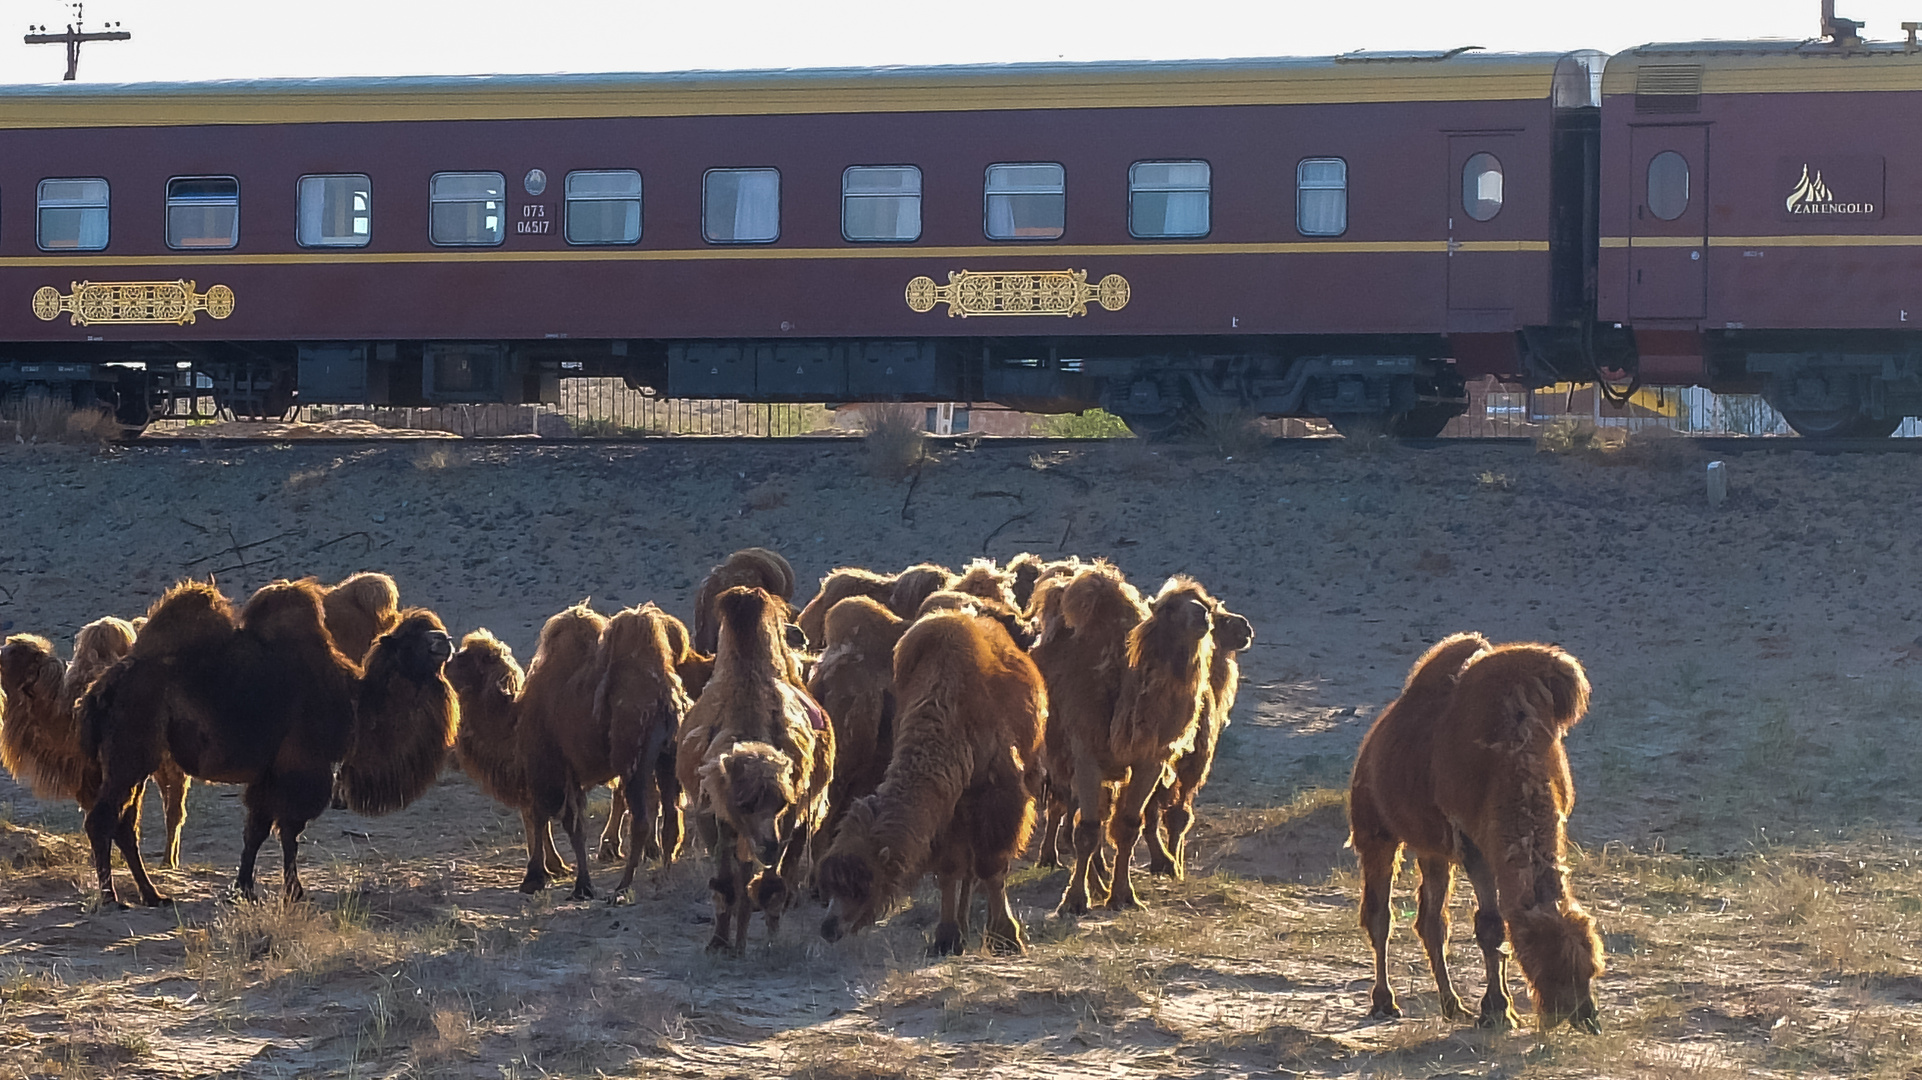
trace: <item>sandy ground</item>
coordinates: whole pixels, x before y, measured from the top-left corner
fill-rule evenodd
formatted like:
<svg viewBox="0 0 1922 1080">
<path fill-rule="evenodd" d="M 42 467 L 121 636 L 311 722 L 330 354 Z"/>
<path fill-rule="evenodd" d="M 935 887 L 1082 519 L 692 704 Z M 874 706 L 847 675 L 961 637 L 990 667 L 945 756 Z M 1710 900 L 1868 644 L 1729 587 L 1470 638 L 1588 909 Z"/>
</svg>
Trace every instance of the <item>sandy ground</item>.
<svg viewBox="0 0 1922 1080">
<path fill-rule="evenodd" d="M 1239 703 L 1203 806 L 1193 876 L 1148 890 L 1149 911 L 1063 924 L 1048 917 L 1064 875 L 1025 870 L 1016 903 L 1036 942 L 1029 958 L 924 959 L 929 897 L 855 942 L 825 946 L 804 909 L 745 963 L 704 958 L 705 874 L 692 864 L 647 877 L 629 906 L 519 896 L 518 823 L 456 775 L 393 817 L 323 816 L 303 851 L 311 907 L 236 909 L 219 901 L 239 845 L 236 790 L 194 789 L 184 870 L 159 875 L 184 901 L 176 911 L 88 912 L 72 807 L 42 804 L 1 777 L 0 1080 L 21 1076 L 1053 1075 L 1922 1076 L 1922 852 L 1919 848 L 1922 613 L 1922 457 L 1761 451 L 1730 458 L 1731 498 L 1712 510 L 1703 495 L 1703 455 L 1679 440 L 1579 456 L 1504 447 L 1366 450 L 1335 440 L 1266 447 L 1239 458 L 1125 442 L 1045 451 L 992 445 L 945 451 L 911 482 L 868 476 L 860 444 L 430 445 L 0 449 L 0 629 L 69 639 L 91 617 L 136 613 L 179 575 L 212 573 L 235 596 L 276 577 L 383 569 L 458 632 L 487 625 L 527 658 L 542 619 L 585 596 L 604 610 L 651 599 L 684 616 L 702 573 L 732 549 L 757 543 L 784 551 L 807 582 L 839 564 L 884 567 L 1031 551 L 1107 556 L 1147 588 L 1190 572 L 1256 625 Z M 1600 984 L 1610 1035 L 1485 1035 L 1441 1023 L 1428 973 L 1405 921 L 1392 948 L 1408 1020 L 1364 1023 L 1369 970 L 1338 799 L 1358 739 L 1426 643 L 1458 629 L 1562 643 L 1589 666 L 1595 706 L 1569 743 L 1580 792 L 1574 884 L 1607 930 L 1613 970 Z M 1458 900 L 1455 975 L 1466 996 L 1480 993 L 1480 969 Z"/>
</svg>

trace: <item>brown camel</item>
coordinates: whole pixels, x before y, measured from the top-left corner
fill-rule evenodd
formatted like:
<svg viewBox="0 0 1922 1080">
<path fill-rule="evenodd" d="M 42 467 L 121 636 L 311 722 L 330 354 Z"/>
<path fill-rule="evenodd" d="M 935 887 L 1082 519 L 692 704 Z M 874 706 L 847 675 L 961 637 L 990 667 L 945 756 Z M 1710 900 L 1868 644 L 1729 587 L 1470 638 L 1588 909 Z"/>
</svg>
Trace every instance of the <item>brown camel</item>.
<svg viewBox="0 0 1922 1080">
<path fill-rule="evenodd" d="M 1149 615 L 1135 588 L 1110 564 L 1098 561 L 1067 575 L 1043 575 L 1031 598 L 1030 613 L 1040 632 L 1030 654 L 1047 682 L 1052 719 L 1047 729 L 1048 772 L 1039 866 L 1059 866 L 1063 851 L 1072 852 L 1074 815 L 1070 731 L 1104 732 L 1112 719 L 1127 667 L 1128 633 Z M 1073 589 L 1076 618 L 1069 619 L 1064 601 Z"/>
<path fill-rule="evenodd" d="M 81 748 L 76 704 L 95 680 L 131 649 L 137 633 L 132 622 L 109 616 L 85 625 L 76 635 L 73 658 L 62 671 L 48 641 L 28 635 L 14 635 L 0 651 L 0 702 L 10 695 L 15 700 L 12 709 L 0 708 L 0 762 L 44 799 L 73 798 L 84 813 L 96 798 L 101 778 L 99 764 Z M 162 794 L 167 838 L 163 864 L 169 868 L 178 867 L 188 779 L 168 757 L 151 777 Z M 45 693 L 48 686 L 58 686 L 57 693 Z"/>
<path fill-rule="evenodd" d="M 960 575 L 948 586 L 949 590 L 989 600 L 1015 610 L 1019 609 L 1014 592 L 1014 574 L 998 567 L 992 559 L 978 558 L 968 564 Z"/>
<path fill-rule="evenodd" d="M 656 612 L 667 638 L 669 652 L 685 693 L 690 700 L 697 699 L 712 675 L 714 659 L 712 655 L 695 652 L 691 644 L 691 636 L 681 621 L 648 603 L 647 608 Z M 610 813 L 597 849 L 599 860 L 604 863 L 620 862 L 624 857 L 623 837 L 632 825 L 627 816 L 629 809 L 624 790 L 617 779 L 610 783 L 611 795 Z M 664 850 L 650 833 L 645 856 L 670 861 L 677 853 L 677 845 L 683 833 L 680 801 L 678 797 L 671 802 L 663 801 L 662 815 L 671 814 L 676 843 Z M 667 751 L 669 774 L 673 773 L 675 740 L 670 740 Z M 658 790 L 665 791 L 666 779 L 657 778 Z M 662 816 L 663 828 L 668 824 L 668 817 Z"/>
<path fill-rule="evenodd" d="M 909 567 L 894 577 L 893 586 L 885 603 L 897 615 L 905 619 L 913 619 L 928 596 L 935 592 L 952 588 L 958 579 L 952 572 L 938 565 L 923 563 Z"/>
<path fill-rule="evenodd" d="M 800 612 L 796 622 L 811 644 L 825 642 L 825 622 L 828 612 L 842 600 L 856 596 L 865 596 L 885 605 L 892 596 L 896 576 L 881 574 L 861 568 L 844 567 L 835 569 L 823 578 L 817 593 Z"/>
<path fill-rule="evenodd" d="M 1074 838 L 1076 865 L 1058 911 L 1065 916 L 1086 913 L 1090 900 L 1090 874 L 1106 839 L 1115 845 L 1117 856 L 1105 905 L 1113 910 L 1141 906 L 1129 873 L 1131 853 L 1143 827 L 1146 805 L 1166 770 L 1192 746 L 1203 708 L 1212 656 L 1212 598 L 1194 581 L 1179 576 L 1168 581 L 1149 605 L 1149 615 L 1126 632 L 1126 661 L 1111 718 L 1063 709 L 1062 737 L 1050 740 L 1049 773 L 1051 782 L 1064 779 L 1076 812 Z M 1077 635 L 1100 624 L 1096 639 L 1132 616 L 1113 579 L 1083 571 L 1071 582 L 1062 600 L 1064 621 Z M 1112 679 L 1116 673 L 1112 666 L 1094 675 Z M 1098 586 L 1102 595 L 1089 598 L 1086 585 Z M 1068 716 L 1081 726 L 1067 727 Z"/>
<path fill-rule="evenodd" d="M 282 841 L 284 894 L 291 900 L 303 896 L 296 865 L 299 834 L 327 807 L 338 765 L 341 792 L 356 813 L 382 813 L 406 805 L 432 785 L 454 740 L 459 715 L 452 690 L 441 674 L 452 643 L 432 612 L 413 609 L 369 651 L 365 671 L 335 650 L 323 620 L 323 587 L 310 580 L 273 583 L 256 592 L 236 618 L 231 603 L 211 585 L 188 581 L 175 586 L 155 604 L 129 655 L 97 680 L 80 703 L 82 746 L 102 764 L 102 786 L 85 819 L 103 900 L 117 903 L 110 868 L 111 847 L 118 844 L 146 904 L 163 903 L 141 864 L 134 833 L 141 784 L 169 755 L 187 775 L 214 782 L 243 784 L 247 817 L 235 890 L 251 899 L 258 848 L 277 827 Z"/>
<path fill-rule="evenodd" d="M 632 815 L 626 866 L 616 894 L 627 890 L 642 857 L 656 857 L 664 867 L 671 865 L 679 849 L 683 833 L 682 790 L 677 777 L 675 754 L 682 723 L 693 702 L 678 671 L 679 653 L 675 639 L 682 625 L 652 604 L 617 612 L 603 632 L 599 682 L 594 695 L 594 718 L 607 731 L 610 744 L 625 753 L 624 747 L 638 745 L 638 753 L 631 761 L 616 754 L 618 792 L 638 798 L 638 810 Z M 620 816 L 610 815 L 610 828 Z"/>
<path fill-rule="evenodd" d="M 1006 898 L 1006 876 L 1015 856 L 1025 847 L 1034 822 L 1034 803 L 1042 778 L 1040 752 L 1047 719 L 1047 698 L 1039 670 L 995 620 L 958 611 L 942 611 L 917 620 L 901 638 L 894 656 L 894 681 L 900 701 L 894 750 L 879 789 L 849 806 L 817 876 L 830 907 L 821 932 L 830 942 L 872 923 L 928 869 L 937 876 L 943 905 L 931 950 L 937 954 L 958 953 L 965 945 L 972 892 L 979 883 L 988 900 L 984 941 L 995 951 L 1025 952 L 1022 933 Z"/>
<path fill-rule="evenodd" d="M 825 624 L 824 649 L 811 674 L 807 690 L 828 714 L 835 733 L 836 757 L 828 798 L 828 816 L 816 839 L 816 851 L 824 851 L 833 838 L 839 819 L 853 800 L 873 792 L 882 780 L 892 754 L 896 699 L 892 688 L 894 648 L 910 624 L 872 598 L 859 595 L 842 601 L 829 611 Z"/>
<path fill-rule="evenodd" d="M 1457 634 L 1438 643 L 1416 663 L 1399 698 L 1382 713 L 1363 740 L 1354 769 L 1350 798 L 1351 841 L 1363 870 L 1361 924 L 1370 937 L 1376 968 L 1371 1017 L 1401 1015 L 1387 977 L 1386 944 L 1390 927 L 1389 894 L 1404 846 L 1413 851 L 1421 871 L 1416 929 L 1424 944 L 1446 1018 L 1469 1018 L 1450 981 L 1445 956 L 1454 865 L 1461 864 L 1477 895 L 1475 929 L 1488 977 L 1477 1024 L 1503 1029 L 1518 1026 L 1506 987 L 1505 938 L 1511 940 L 1543 1032 L 1566 1020 L 1591 1033 L 1601 1029 L 1591 982 L 1604 971 L 1602 943 L 1591 919 L 1567 889 L 1564 824 L 1575 794 L 1561 738 L 1585 713 L 1590 687 L 1576 658 L 1550 645 L 1513 644 L 1492 648 L 1477 634 Z"/>
<path fill-rule="evenodd" d="M 383 572 L 362 572 L 354 574 L 326 590 L 323 606 L 325 623 L 338 651 L 358 664 L 363 662 L 375 641 L 399 623 L 399 596 L 395 580 Z"/>
<path fill-rule="evenodd" d="M 939 590 L 929 595 L 914 615 L 918 618 L 936 611 L 958 610 L 989 617 L 1000 623 L 1017 645 L 1024 650 L 1032 647 L 1036 639 L 1034 627 L 1013 605 L 1001 599 L 956 590 Z"/>
<path fill-rule="evenodd" d="M 1254 634 L 1248 619 L 1231 612 L 1217 601 L 1213 610 L 1213 653 L 1202 720 L 1197 726 L 1194 746 L 1176 760 L 1172 772 L 1164 777 L 1145 810 L 1144 833 L 1149 848 L 1149 873 L 1185 879 L 1185 841 L 1193 820 L 1193 805 L 1200 790 L 1207 783 L 1222 731 L 1227 727 L 1238 689 L 1239 667 L 1236 654 L 1253 646 Z"/>
<path fill-rule="evenodd" d="M 711 570 L 698 589 L 695 604 L 693 644 L 696 651 L 707 654 L 715 653 L 718 640 L 718 628 L 714 604 L 720 594 L 731 587 L 759 587 L 785 602 L 791 601 L 795 591 L 795 576 L 790 562 L 778 553 L 765 548 L 751 547 L 733 553 Z"/>
<path fill-rule="evenodd" d="M 810 836 L 824 821 L 834 758 L 834 734 L 823 711 L 792 678 L 793 662 L 786 632 L 784 603 L 763 590 L 735 587 L 719 596 L 720 632 L 713 677 L 689 713 L 678 750 L 677 770 L 683 787 L 695 793 L 696 822 L 715 860 L 716 871 L 710 883 L 715 905 L 715 928 L 708 951 L 744 952 L 748 921 L 754 908 L 763 911 L 771 940 L 795 891 Z"/>
</svg>

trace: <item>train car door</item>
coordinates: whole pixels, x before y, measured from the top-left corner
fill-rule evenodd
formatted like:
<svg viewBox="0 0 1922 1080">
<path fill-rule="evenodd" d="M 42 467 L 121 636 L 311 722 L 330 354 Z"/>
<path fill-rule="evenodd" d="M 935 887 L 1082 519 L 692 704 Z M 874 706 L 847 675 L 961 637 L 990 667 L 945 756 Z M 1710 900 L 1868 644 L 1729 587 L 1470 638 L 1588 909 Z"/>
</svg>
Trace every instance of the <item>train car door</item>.
<svg viewBox="0 0 1922 1080">
<path fill-rule="evenodd" d="M 1452 135 L 1449 140 L 1448 266 L 1447 277 L 1448 329 L 1455 332 L 1508 331 L 1514 329 L 1515 261 L 1512 250 L 1503 250 L 1501 242 L 1522 239 L 1523 215 L 1511 207 L 1506 214 L 1508 180 L 1522 181 L 1525 174 L 1511 134 Z"/>
<path fill-rule="evenodd" d="M 1702 318 L 1705 314 L 1708 132 L 1705 126 L 1636 126 L 1630 128 L 1631 174 L 1629 189 L 1632 196 L 1629 261 L 1629 313 L 1634 318 Z"/>
</svg>

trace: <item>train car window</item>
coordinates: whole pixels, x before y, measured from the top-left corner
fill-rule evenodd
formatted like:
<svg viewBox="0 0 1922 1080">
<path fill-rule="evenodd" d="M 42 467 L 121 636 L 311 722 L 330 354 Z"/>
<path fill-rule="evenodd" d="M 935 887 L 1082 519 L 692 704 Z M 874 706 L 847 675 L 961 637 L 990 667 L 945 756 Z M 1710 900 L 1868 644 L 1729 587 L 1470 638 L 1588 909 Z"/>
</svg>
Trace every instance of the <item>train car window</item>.
<svg viewBox="0 0 1922 1080">
<path fill-rule="evenodd" d="M 42 250 L 55 251 L 103 250 L 108 246 L 109 186 L 105 179 L 89 178 L 85 179 L 47 179 L 39 182 L 37 196 L 37 243 Z"/>
<path fill-rule="evenodd" d="M 1503 172 L 1501 162 L 1492 154 L 1481 152 L 1471 156 L 1464 165 L 1462 188 L 1462 201 L 1465 212 L 1475 221 L 1488 221 L 1500 213 L 1504 200 Z"/>
<path fill-rule="evenodd" d="M 636 170 L 584 170 L 569 172 L 565 178 L 565 229 L 568 242 L 574 244 L 631 244 L 639 241 L 642 228 L 642 177 Z"/>
<path fill-rule="evenodd" d="M 371 183 L 368 176 L 360 174 L 302 176 L 298 184 L 297 243 L 309 247 L 355 247 L 368 245 L 371 234 Z"/>
<path fill-rule="evenodd" d="M 1065 223 L 1065 171 L 1062 165 L 1054 163 L 992 164 L 987 168 L 985 190 L 985 234 L 990 239 L 1013 240 L 1055 239 L 1063 235 Z"/>
<path fill-rule="evenodd" d="M 1130 233 L 1137 238 L 1204 237 L 1210 230 L 1210 164 L 1204 161 L 1143 161 L 1132 164 L 1129 173 Z"/>
<path fill-rule="evenodd" d="M 844 238 L 850 241 L 915 241 L 921 236 L 921 172 L 916 166 L 855 166 L 844 170 L 843 187 L 842 230 Z"/>
<path fill-rule="evenodd" d="M 1648 166 L 1646 204 L 1650 213 L 1665 221 L 1672 221 L 1680 217 L 1688 207 L 1690 195 L 1689 185 L 1690 175 L 1686 159 L 1679 152 L 1665 151 L 1653 157 Z"/>
<path fill-rule="evenodd" d="M 229 248 L 236 245 L 238 237 L 239 193 L 237 179 L 230 177 L 178 177 L 169 180 L 166 191 L 166 236 L 168 247 L 178 249 Z"/>
<path fill-rule="evenodd" d="M 1339 158 L 1308 158 L 1299 162 L 1297 168 L 1297 231 L 1304 236 L 1338 236 L 1346 231 L 1346 162 Z"/>
<path fill-rule="evenodd" d="M 443 172 L 430 177 L 430 240 L 437 245 L 462 246 L 497 246 L 504 240 L 504 175 L 498 172 Z"/>
<path fill-rule="evenodd" d="M 710 243 L 764 243 L 776 241 L 779 234 L 779 173 L 776 169 L 754 168 L 709 169 L 703 179 L 703 234 Z"/>
</svg>

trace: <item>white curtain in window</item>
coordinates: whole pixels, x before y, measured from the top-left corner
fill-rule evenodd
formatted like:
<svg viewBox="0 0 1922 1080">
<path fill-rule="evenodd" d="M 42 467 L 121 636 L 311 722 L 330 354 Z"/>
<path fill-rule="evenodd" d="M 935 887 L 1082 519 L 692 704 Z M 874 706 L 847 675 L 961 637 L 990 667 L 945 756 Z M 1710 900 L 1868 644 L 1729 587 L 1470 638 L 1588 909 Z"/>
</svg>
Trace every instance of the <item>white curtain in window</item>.
<svg viewBox="0 0 1922 1080">
<path fill-rule="evenodd" d="M 1162 235 L 1177 236 L 1188 236 L 1205 234 L 1209 229 L 1209 196 L 1206 191 L 1194 192 L 1174 192 L 1168 193 Z"/>
<path fill-rule="evenodd" d="M 990 195 L 988 199 L 988 213 L 987 234 L 993 238 L 1012 238 L 1017 236 L 1014 209 L 1014 200 L 1018 197 L 1007 195 Z"/>
<path fill-rule="evenodd" d="M 82 250 L 98 250 L 107 247 L 109 214 L 106 208 L 89 208 L 74 212 L 78 227 L 78 241 L 75 246 Z"/>
<path fill-rule="evenodd" d="M 773 170 L 751 170 L 735 174 L 737 184 L 732 239 L 739 241 L 763 241 L 776 239 L 779 228 L 779 174 Z"/>
<path fill-rule="evenodd" d="M 1298 197 L 1298 230 L 1305 235 L 1338 235 L 1345 231 L 1345 210 L 1346 194 L 1344 189 L 1305 189 L 1300 191 Z"/>
</svg>

